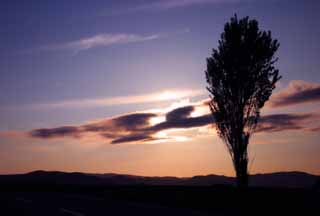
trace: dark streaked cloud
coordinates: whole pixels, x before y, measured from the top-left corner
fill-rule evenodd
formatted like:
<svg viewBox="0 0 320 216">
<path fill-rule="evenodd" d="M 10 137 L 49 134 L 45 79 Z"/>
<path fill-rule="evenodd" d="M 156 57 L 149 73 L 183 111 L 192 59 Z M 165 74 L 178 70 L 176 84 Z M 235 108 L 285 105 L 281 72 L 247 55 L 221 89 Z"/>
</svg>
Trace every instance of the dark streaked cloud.
<svg viewBox="0 0 320 216">
<path fill-rule="evenodd" d="M 30 135 L 33 137 L 46 138 L 53 138 L 67 136 L 73 136 L 75 137 L 79 135 L 79 128 L 75 126 L 64 126 L 55 128 L 46 129 L 48 128 L 37 129 L 30 132 Z"/>
<path fill-rule="evenodd" d="M 127 114 L 120 116 L 95 122 L 77 126 L 64 126 L 50 129 L 46 128 L 37 129 L 30 132 L 29 134 L 31 137 L 44 138 L 72 137 L 79 137 L 84 136 L 88 133 L 98 134 L 103 137 L 109 139 L 116 139 L 123 136 L 126 136 L 149 125 L 149 121 L 151 117 L 157 116 L 157 114 L 151 113 L 133 113 L 131 114 Z"/>
<path fill-rule="evenodd" d="M 307 128 L 304 123 L 318 116 L 317 115 L 312 113 L 308 113 L 306 114 L 276 114 L 264 116 L 261 118 L 260 122 L 256 131 L 259 132 L 277 132 L 289 130 L 297 130 Z"/>
<path fill-rule="evenodd" d="M 318 127 L 309 128 L 305 131 L 314 132 L 320 132 L 320 126 Z"/>
<path fill-rule="evenodd" d="M 65 126 L 54 128 L 44 128 L 33 130 L 28 134 L 32 137 L 45 139 L 66 137 L 81 138 L 93 134 L 98 136 L 113 144 L 126 143 L 131 142 L 142 143 L 169 138 L 171 137 L 159 137 L 158 133 L 173 129 L 184 129 L 204 127 L 214 123 L 214 117 L 209 113 L 209 109 L 197 115 L 191 115 L 200 107 L 208 108 L 208 100 L 204 100 L 198 103 L 185 105 L 165 112 L 156 111 L 130 113 L 77 126 Z M 263 132 L 268 133 L 292 130 L 298 130 L 314 132 L 318 131 L 318 125 L 310 124 L 310 121 L 319 117 L 319 113 L 286 113 L 282 114 L 274 114 L 262 116 L 255 132 Z M 289 86 L 273 96 L 270 102 L 272 107 L 279 107 L 320 101 L 320 84 L 316 84 L 302 81 L 291 81 Z"/>
<path fill-rule="evenodd" d="M 165 113 L 147 112 L 135 113 L 127 114 L 90 123 L 77 126 L 65 126 L 54 128 L 43 128 L 30 131 L 29 134 L 31 137 L 44 139 L 70 137 L 73 138 L 84 138 L 92 134 L 97 135 L 108 142 L 112 144 L 128 143 L 132 142 L 139 143 L 146 143 L 159 140 L 170 139 L 170 136 L 166 137 L 158 136 L 158 133 L 173 129 L 181 129 L 198 128 L 214 124 L 214 118 L 211 114 L 206 112 L 195 117 L 191 114 L 200 106 L 205 108 L 207 105 L 205 100 L 200 103 L 176 108 Z M 297 130 L 315 132 L 319 131 L 317 125 L 310 125 L 310 122 L 315 119 L 319 119 L 319 113 L 288 113 L 286 114 L 275 114 L 262 116 L 261 118 L 256 132 L 262 132 L 269 133 L 286 131 L 291 130 Z M 154 118 L 158 118 L 162 116 L 164 120 L 152 125 L 151 121 Z"/>
<path fill-rule="evenodd" d="M 214 123 L 214 117 L 208 111 L 208 110 L 197 115 L 192 115 L 195 111 L 197 107 L 208 107 L 208 100 L 204 100 L 198 103 L 191 104 L 176 108 L 165 112 L 140 112 L 126 114 L 98 121 L 77 126 L 65 126 L 53 128 L 42 128 L 33 130 L 28 134 L 32 137 L 45 139 L 66 137 L 79 138 L 85 137 L 92 134 L 97 135 L 102 138 L 113 144 L 133 142 L 142 143 L 166 138 L 157 136 L 161 132 L 172 129 L 182 129 L 197 128 L 210 125 Z M 292 130 L 298 130 L 314 132 L 319 131 L 319 126 L 309 123 L 315 119 L 319 119 L 319 113 L 286 113 L 282 114 L 274 114 L 262 116 L 255 132 L 263 132 L 268 133 Z M 270 102 L 272 107 L 279 107 L 307 103 L 320 101 L 320 84 L 301 81 L 291 81 L 289 86 L 273 96 Z M 163 118 L 160 121 L 156 118 Z M 156 119 L 156 121 L 151 120 Z"/>
<path fill-rule="evenodd" d="M 32 137 L 46 139 L 64 137 L 84 137 L 90 133 L 96 134 L 103 138 L 110 141 L 112 144 L 137 141 L 135 142 L 144 142 L 163 139 L 164 138 L 154 136 L 159 132 L 171 129 L 179 128 L 180 129 L 194 128 L 209 125 L 213 120 L 211 114 L 208 114 L 195 117 L 190 116 L 197 106 L 207 106 L 204 104 L 191 105 L 177 108 L 164 114 L 152 112 L 132 113 L 119 116 L 91 123 L 75 126 L 52 128 L 53 129 L 44 128 L 33 130 L 28 134 Z M 165 117 L 163 122 L 152 125 L 150 119 L 160 117 Z"/>
<path fill-rule="evenodd" d="M 166 121 L 158 124 L 154 126 L 147 129 L 145 130 L 147 131 L 151 131 L 158 132 L 164 130 L 172 129 L 176 128 L 183 129 L 206 126 L 213 123 L 215 121 L 214 120 L 211 114 L 206 114 L 208 115 L 205 115 L 197 117 L 183 118 Z"/>
<path fill-rule="evenodd" d="M 158 116 L 156 114 L 152 113 L 132 113 L 134 114 L 130 114 L 118 117 L 118 118 L 113 119 L 114 126 L 118 128 L 122 128 L 126 130 L 137 130 L 145 128 L 149 123 L 150 118 Z"/>
<path fill-rule="evenodd" d="M 316 102 L 320 102 L 320 84 L 302 81 L 300 80 L 294 80 L 296 81 L 291 81 L 288 86 L 288 87 L 276 94 L 271 98 L 271 106 L 274 107 L 281 107 L 294 105 L 308 103 Z"/>
<path fill-rule="evenodd" d="M 194 107 L 192 106 L 186 106 L 184 107 L 178 108 L 173 110 L 173 111 L 168 112 L 166 115 L 166 120 L 169 121 L 174 121 L 179 119 L 183 119 L 188 117 L 194 109 Z"/>
<path fill-rule="evenodd" d="M 112 140 L 111 144 L 116 144 L 120 143 L 133 142 L 135 141 L 140 142 L 145 142 L 154 140 L 157 139 L 149 135 L 145 134 L 131 134 L 133 135 L 123 136 L 122 137 Z"/>
</svg>

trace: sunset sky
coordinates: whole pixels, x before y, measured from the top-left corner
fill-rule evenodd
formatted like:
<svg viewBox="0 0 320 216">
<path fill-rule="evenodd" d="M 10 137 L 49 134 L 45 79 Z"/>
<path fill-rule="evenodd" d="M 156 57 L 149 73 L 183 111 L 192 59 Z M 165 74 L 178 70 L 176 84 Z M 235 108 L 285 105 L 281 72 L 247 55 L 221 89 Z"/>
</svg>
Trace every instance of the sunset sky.
<svg viewBox="0 0 320 216">
<path fill-rule="evenodd" d="M 0 120 L 0 174 L 19 173 L 40 170 L 74 171 L 96 173 L 117 173 L 152 176 L 188 176 L 214 174 L 234 175 L 231 159 L 225 146 L 216 133 L 213 120 L 208 109 L 205 75 L 206 59 L 217 46 L 224 25 L 236 12 L 239 17 L 247 16 L 258 20 L 261 30 L 272 30 L 272 36 L 280 41 L 277 66 L 282 77 L 270 100 L 263 109 L 260 124 L 250 143 L 250 173 L 260 173 L 282 171 L 303 171 L 320 175 L 320 62 L 319 58 L 320 46 L 320 4 L 319 0 L 101 0 L 30 0 L 26 1 L 12 0 L 2 0 L 0 4 Z"/>
</svg>

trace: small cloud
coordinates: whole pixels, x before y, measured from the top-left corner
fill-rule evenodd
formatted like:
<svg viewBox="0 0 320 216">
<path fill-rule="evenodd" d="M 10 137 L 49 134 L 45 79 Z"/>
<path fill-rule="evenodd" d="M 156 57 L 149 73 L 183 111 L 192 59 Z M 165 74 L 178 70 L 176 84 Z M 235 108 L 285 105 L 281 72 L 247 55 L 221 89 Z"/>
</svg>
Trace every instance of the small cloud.
<svg viewBox="0 0 320 216">
<path fill-rule="evenodd" d="M 289 83 L 288 87 L 284 89 L 278 93 L 274 94 L 275 95 L 271 97 L 270 105 L 273 107 L 282 107 L 295 105 L 309 103 L 316 102 L 320 102 L 320 84 L 316 83 L 313 83 L 300 80 L 294 80 Z"/>
<path fill-rule="evenodd" d="M 264 116 L 261 119 L 258 125 L 256 132 L 278 132 L 290 130 L 301 130 L 305 128 L 306 128 L 305 123 L 318 116 L 312 113 L 305 113 L 303 114 L 275 114 Z"/>
<path fill-rule="evenodd" d="M 33 137 L 44 138 L 51 138 L 69 136 L 78 137 L 79 133 L 80 132 L 78 127 L 72 126 L 62 126 L 64 127 L 59 127 L 55 128 L 47 129 L 46 128 L 38 129 L 31 131 L 30 135 Z"/>
<path fill-rule="evenodd" d="M 135 134 L 131 135 L 125 136 L 112 140 L 111 144 L 125 143 L 138 142 L 143 142 L 152 141 L 156 139 L 151 136 L 143 134 Z"/>
<path fill-rule="evenodd" d="M 173 121 L 186 118 L 190 116 L 191 112 L 195 109 L 194 108 L 193 106 L 184 106 L 186 107 L 181 107 L 174 110 L 168 113 L 167 112 L 166 119 L 168 121 Z"/>
<path fill-rule="evenodd" d="M 63 50 L 61 49 L 70 50 L 74 52 L 75 53 L 79 53 L 77 52 L 99 47 L 105 47 L 113 45 L 125 44 L 132 43 L 137 43 L 146 41 L 155 40 L 163 37 L 166 36 L 162 34 L 142 35 L 137 34 L 115 33 L 101 33 L 103 34 L 92 35 L 94 36 L 79 39 L 74 41 L 66 42 L 67 43 L 49 45 L 40 47 L 39 50 Z"/>
</svg>

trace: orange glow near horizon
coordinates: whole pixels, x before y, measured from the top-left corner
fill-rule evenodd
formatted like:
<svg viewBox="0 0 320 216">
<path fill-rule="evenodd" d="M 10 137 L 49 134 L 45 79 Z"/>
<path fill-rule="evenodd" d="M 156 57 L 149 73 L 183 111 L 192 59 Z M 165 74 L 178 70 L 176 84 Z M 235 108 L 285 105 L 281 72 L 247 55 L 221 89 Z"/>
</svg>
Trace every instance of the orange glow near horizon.
<svg viewBox="0 0 320 216">
<path fill-rule="evenodd" d="M 235 176 L 230 156 L 224 144 L 218 136 L 214 125 L 208 125 L 193 127 L 173 126 L 148 134 L 152 139 L 145 141 L 141 140 L 125 143 L 112 143 L 112 136 L 107 137 L 90 130 L 78 136 L 59 136 L 46 139 L 33 139 L 22 132 L 16 131 L 0 132 L 1 148 L 0 156 L 3 160 L 0 164 L 0 173 L 21 173 L 36 170 L 56 170 L 60 171 L 98 173 L 113 173 L 152 176 L 174 176 L 183 177 L 213 174 Z M 282 171 L 303 171 L 320 175 L 320 160 L 317 153 L 320 149 L 318 143 L 319 133 L 311 132 L 311 129 L 317 130 L 318 122 L 313 120 L 320 118 L 318 105 L 308 103 L 309 114 L 312 114 L 312 118 L 302 119 L 299 126 L 308 126 L 308 128 L 299 127 L 280 132 L 263 132 L 254 134 L 250 141 L 250 158 L 249 169 L 250 173 L 260 173 Z M 106 131 L 113 130 L 124 135 L 131 135 L 134 131 L 123 128 L 111 128 L 118 123 L 115 119 L 136 114 L 152 114 L 150 118 L 146 118 L 146 122 L 139 130 L 144 127 L 151 127 L 166 121 L 166 114 L 182 107 L 192 108 L 187 118 L 191 119 L 207 115 L 210 111 L 204 100 L 192 101 L 188 98 L 181 98 L 181 94 L 165 91 L 158 94 L 158 98 L 152 100 L 170 100 L 174 98 L 180 98 L 171 104 L 155 109 L 148 109 L 115 115 L 107 118 L 103 118 L 78 123 L 73 126 L 82 129 L 89 125 L 94 126 Z M 297 117 L 302 116 L 305 110 L 299 110 L 302 106 L 298 105 L 290 110 L 286 107 L 277 109 L 275 113 L 295 113 Z M 124 121 L 129 127 L 134 119 L 128 122 Z M 186 91 L 182 94 L 190 95 L 190 91 Z M 267 112 L 262 115 L 269 114 L 269 106 Z M 137 97 L 132 98 L 139 101 Z"/>
<path fill-rule="evenodd" d="M 67 140 L 54 140 L 48 141 L 45 145 L 41 140 L 31 141 L 28 139 L 19 137 L 17 141 L 9 140 L 7 146 L 2 146 L 7 150 L 0 153 L 3 162 L 0 165 L 0 173 L 20 173 L 29 172 L 35 170 L 53 170 L 73 172 L 75 171 L 93 173 L 111 173 L 128 174 L 148 176 L 169 176 L 188 177 L 198 175 L 216 174 L 221 175 L 234 176 L 234 173 L 230 157 L 224 144 L 216 135 L 197 136 L 197 137 L 179 142 L 179 138 L 184 131 L 169 131 L 159 135 L 166 137 L 169 133 L 173 138 L 164 142 L 140 144 L 131 144 L 111 145 L 103 142 L 97 143 L 93 141 L 89 141 L 85 142 L 80 145 L 77 141 Z M 268 134 L 261 134 L 254 136 L 249 147 L 251 161 L 249 165 L 250 173 L 261 173 L 281 171 L 303 171 L 320 175 L 319 161 L 317 151 L 309 151 L 304 149 L 304 144 L 299 142 L 298 135 L 293 132 L 289 132 L 284 134 L 276 133 L 271 140 Z M 319 148 L 317 141 L 320 135 L 314 135 L 306 140 L 311 147 Z M 190 134 L 198 132 L 190 130 Z M 24 147 L 19 143 L 25 143 Z M 16 151 L 18 145 L 20 150 Z M 63 154 L 63 152 L 68 152 L 68 154 Z"/>
</svg>

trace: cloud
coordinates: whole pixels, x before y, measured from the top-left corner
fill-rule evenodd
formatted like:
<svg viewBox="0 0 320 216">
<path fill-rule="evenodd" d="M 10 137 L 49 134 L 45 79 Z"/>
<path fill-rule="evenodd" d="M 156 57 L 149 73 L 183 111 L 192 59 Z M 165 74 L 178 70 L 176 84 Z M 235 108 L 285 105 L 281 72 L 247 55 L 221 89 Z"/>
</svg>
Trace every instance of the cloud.
<svg viewBox="0 0 320 216">
<path fill-rule="evenodd" d="M 191 29 L 187 28 L 178 30 L 174 32 L 164 33 L 158 33 L 145 35 L 133 33 L 102 33 L 82 38 L 76 40 L 63 43 L 42 46 L 35 50 L 41 50 L 39 51 L 48 50 L 71 50 L 76 54 L 81 51 L 92 49 L 98 47 L 108 47 L 108 46 L 125 44 L 134 43 L 139 43 L 159 39 L 182 34 L 189 33 Z"/>
<path fill-rule="evenodd" d="M 307 122 L 311 120 L 319 117 L 320 116 L 314 113 L 304 113 L 302 114 L 275 114 L 264 116 L 261 119 L 258 125 L 256 132 L 278 132 L 290 130 L 299 130 L 308 128 L 306 125 Z"/>
<path fill-rule="evenodd" d="M 145 142 L 155 140 L 156 138 L 151 137 L 153 136 L 142 134 L 135 134 L 131 135 L 125 136 L 112 140 L 111 144 L 125 143 L 137 141 L 140 142 Z"/>
<path fill-rule="evenodd" d="M 177 128 L 184 129 L 206 126 L 213 123 L 215 121 L 214 120 L 211 114 L 208 114 L 197 117 L 185 117 L 171 118 L 167 118 L 169 117 L 167 116 L 171 114 L 169 112 L 167 115 L 166 121 L 162 122 L 151 127 L 147 129 L 147 131 L 160 132 L 158 131 L 173 129 Z M 171 112 L 175 112 L 177 110 L 175 110 Z"/>
<path fill-rule="evenodd" d="M 35 108 L 43 108 L 47 109 L 54 108 L 80 108 L 101 107 L 118 105 L 135 104 L 144 104 L 165 101 L 179 100 L 180 99 L 193 97 L 200 96 L 207 93 L 203 90 L 198 89 L 190 90 L 177 89 L 175 90 L 168 90 L 146 94 L 137 95 L 121 96 L 102 98 L 88 99 L 84 99 L 66 100 L 53 102 L 33 104 L 28 107 Z"/>
<path fill-rule="evenodd" d="M 71 136 L 78 137 L 79 131 L 78 127 L 72 126 L 63 126 L 61 127 L 54 128 L 48 129 L 39 129 L 31 131 L 30 135 L 33 137 L 46 138 L 51 138 L 67 136 Z"/>
<path fill-rule="evenodd" d="M 83 124 L 78 126 L 63 126 L 55 128 L 42 128 L 33 130 L 28 133 L 30 137 L 45 139 L 70 137 L 71 138 L 82 138 L 93 134 L 98 135 L 113 144 L 128 142 L 146 142 L 165 139 L 171 139 L 172 137 L 159 136 L 158 133 L 162 133 L 167 130 L 179 128 L 181 129 L 194 128 L 205 126 L 209 124 L 213 121 L 211 114 L 208 114 L 195 117 L 191 117 L 191 114 L 197 110 L 199 107 L 207 106 L 201 102 L 199 103 L 195 103 L 191 105 L 175 108 L 164 113 L 157 111 L 131 113 L 118 116 L 112 118 L 104 119 L 95 122 Z M 157 124 L 152 124 L 152 119 L 161 117 L 165 120 L 155 123 Z"/>
<path fill-rule="evenodd" d="M 114 45 L 133 43 L 137 43 L 141 42 L 154 40 L 159 39 L 166 36 L 165 34 L 160 34 L 142 35 L 138 34 L 118 33 L 100 33 L 102 34 L 98 34 L 88 37 L 82 38 L 77 40 L 64 43 L 58 44 L 49 45 L 40 47 L 40 50 L 58 50 L 65 49 L 74 51 L 75 53 L 86 50 L 98 47 L 104 47 Z"/>
<path fill-rule="evenodd" d="M 154 117 L 158 114 L 150 113 L 130 113 L 132 114 L 127 114 L 91 123 L 89 123 L 77 126 L 65 126 L 54 128 L 44 128 L 33 130 L 28 134 L 32 137 L 43 138 L 52 138 L 71 137 L 75 137 L 80 138 L 86 136 L 91 133 L 98 134 L 107 139 L 116 139 L 121 137 L 126 136 L 142 129 L 148 125 L 150 118 Z"/>
<path fill-rule="evenodd" d="M 319 102 L 320 102 L 320 84 L 316 83 L 313 83 L 300 80 L 294 80 L 289 83 L 288 87 L 284 89 L 278 93 L 274 94 L 275 95 L 271 97 L 270 105 L 273 107 L 282 107 L 295 105 L 308 103 Z"/>
<path fill-rule="evenodd" d="M 131 131 L 139 130 L 143 128 L 147 125 L 149 124 L 149 120 L 153 117 L 156 117 L 157 115 L 153 113 L 132 113 L 134 114 L 130 114 L 118 117 L 117 118 L 113 120 L 113 125 L 120 128 L 124 128 L 126 130 L 133 130 Z"/>
<path fill-rule="evenodd" d="M 156 141 L 175 140 L 174 136 L 167 131 L 182 131 L 192 129 L 200 130 L 205 127 L 211 126 L 214 127 L 214 117 L 212 116 L 208 107 L 208 99 L 193 103 L 188 100 L 182 100 L 182 102 L 174 104 L 168 108 L 162 109 L 157 109 L 141 112 L 129 113 L 76 126 L 64 126 L 53 128 L 43 128 L 32 130 L 27 134 L 32 137 L 44 139 L 61 138 L 75 138 L 80 139 L 88 137 L 98 137 L 112 144 L 128 143 L 132 142 L 137 143 L 147 143 Z M 174 100 L 192 96 L 203 95 L 205 91 L 197 90 L 177 90 L 141 95 L 89 100 L 69 101 L 47 104 L 42 106 L 55 107 L 76 107 L 117 105 L 121 104 L 140 103 L 147 103 L 165 100 Z M 270 133 L 294 130 L 313 132 L 319 132 L 319 126 L 315 120 L 320 118 L 319 111 L 307 113 L 287 113 L 273 114 L 262 116 L 256 130 L 257 133 Z M 319 92 L 320 84 L 301 81 L 291 81 L 289 86 L 273 96 L 271 100 L 272 106 L 279 107 L 307 103 L 319 101 Z M 184 139 L 187 137 L 179 137 Z"/>
<path fill-rule="evenodd" d="M 76 126 L 63 126 L 55 128 L 41 128 L 30 131 L 28 135 L 34 138 L 48 139 L 57 138 L 75 138 L 80 139 L 88 137 L 99 137 L 103 140 L 112 144 L 129 143 L 148 143 L 157 141 L 176 140 L 185 140 L 189 137 L 177 137 L 167 132 L 176 130 L 185 131 L 191 129 L 196 129 L 200 131 L 203 128 L 210 126 L 214 127 L 214 118 L 209 111 L 206 99 L 200 102 L 183 104 L 182 106 L 169 109 L 163 109 L 162 112 L 158 110 L 130 113 Z M 319 113 L 314 112 L 312 113 L 297 113 L 275 114 L 262 116 L 258 125 L 256 132 L 272 133 L 293 130 L 297 130 L 314 132 L 318 132 L 318 126 L 309 123 L 316 119 L 320 119 Z M 206 130 L 208 135 L 210 130 Z"/>
<path fill-rule="evenodd" d="M 320 125 L 319 127 L 307 128 L 306 131 L 313 132 L 320 132 Z"/>
<path fill-rule="evenodd" d="M 190 105 L 191 106 L 187 106 L 179 108 L 178 108 L 168 113 L 167 112 L 166 119 L 168 121 L 174 121 L 183 119 L 188 117 L 194 109 L 194 107 Z"/>
<path fill-rule="evenodd" d="M 137 11 L 156 10 L 164 10 L 176 8 L 187 7 L 198 5 L 215 4 L 235 3 L 237 2 L 244 1 L 250 1 L 248 0 L 163 0 L 159 1 L 155 1 L 145 4 L 139 5 L 135 7 L 128 9 L 127 12 L 130 11 Z"/>
</svg>

